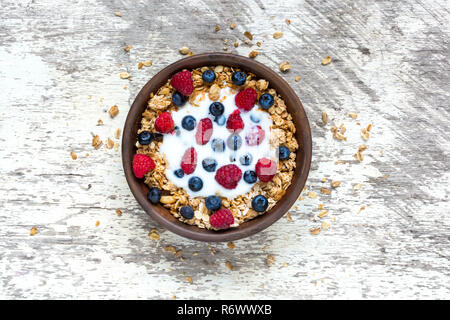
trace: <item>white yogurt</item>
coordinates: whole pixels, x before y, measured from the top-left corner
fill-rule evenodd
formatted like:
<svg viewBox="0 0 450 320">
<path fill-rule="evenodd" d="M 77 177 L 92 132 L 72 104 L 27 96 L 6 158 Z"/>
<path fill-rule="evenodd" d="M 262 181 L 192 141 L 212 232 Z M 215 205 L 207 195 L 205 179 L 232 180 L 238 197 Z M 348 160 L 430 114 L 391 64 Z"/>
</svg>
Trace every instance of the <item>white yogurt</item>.
<svg viewBox="0 0 450 320">
<path fill-rule="evenodd" d="M 250 191 L 253 185 L 244 181 L 243 176 L 246 170 L 255 170 L 256 162 L 262 157 L 276 160 L 276 148 L 272 148 L 269 142 L 272 120 L 268 113 L 257 109 L 257 105 L 249 112 L 241 112 L 241 117 L 244 122 L 244 128 L 239 134 L 242 139 L 242 145 L 236 152 L 226 146 L 224 152 L 213 152 L 210 142 L 215 138 L 220 138 L 226 142 L 231 133 L 226 127 L 226 123 L 221 127 L 214 121 L 214 117 L 209 112 L 209 107 L 212 102 L 206 94 L 203 101 L 197 100 L 198 107 L 192 105 L 188 102 L 176 112 L 171 112 L 175 125 L 180 129 L 180 135 L 172 134 L 165 134 L 160 150 L 166 157 L 168 164 L 166 171 L 167 178 L 178 187 L 182 187 L 192 197 L 217 195 L 232 199 L 239 195 L 242 195 Z M 216 170 L 227 164 L 236 164 L 242 171 L 242 177 L 235 189 L 227 189 L 221 186 L 215 179 Z M 181 178 L 175 176 L 174 171 L 179 169 L 182 156 L 189 147 L 194 147 L 197 153 L 197 165 L 194 172 Z M 210 118 L 213 123 L 213 133 L 208 143 L 204 145 L 197 145 L 195 135 L 199 121 L 204 118 Z M 224 115 L 226 119 L 236 108 L 234 95 L 229 87 L 221 89 L 219 101 L 224 105 Z M 245 141 L 246 132 L 258 124 L 265 132 L 265 136 L 262 142 L 256 146 L 248 146 Z M 192 115 L 196 120 L 197 125 L 191 132 L 181 127 L 182 119 L 187 115 Z M 195 176 L 201 178 L 203 182 L 203 188 L 197 192 L 192 191 L 188 185 L 188 179 Z M 215 172 L 207 172 L 201 164 L 204 158 L 214 158 L 218 164 Z M 247 166 L 241 164 L 238 158 L 249 152 L 253 158 L 251 164 Z M 252 114 L 260 119 L 259 123 L 254 122 L 249 118 Z M 236 160 L 232 163 L 229 156 L 234 156 Z"/>
</svg>

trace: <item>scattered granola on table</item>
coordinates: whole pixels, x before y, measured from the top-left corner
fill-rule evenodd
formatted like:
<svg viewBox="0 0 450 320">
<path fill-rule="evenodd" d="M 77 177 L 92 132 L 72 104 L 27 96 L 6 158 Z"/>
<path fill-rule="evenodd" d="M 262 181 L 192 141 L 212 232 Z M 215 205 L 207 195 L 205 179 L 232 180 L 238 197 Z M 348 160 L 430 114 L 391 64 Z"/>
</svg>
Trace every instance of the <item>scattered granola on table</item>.
<svg viewBox="0 0 450 320">
<path fill-rule="evenodd" d="M 30 230 L 30 236 L 33 236 L 37 234 L 38 233 L 38 229 L 36 227 L 32 227 Z"/>
<path fill-rule="evenodd" d="M 258 52 L 254 50 L 250 52 L 249 55 L 250 58 L 255 58 L 258 54 Z"/>
<path fill-rule="evenodd" d="M 282 37 L 283 36 L 283 32 L 276 31 L 278 32 L 274 32 L 273 37 L 274 39 L 278 39 Z"/>
<path fill-rule="evenodd" d="M 283 100 L 265 79 L 260 79 L 253 74 L 234 68 L 219 65 L 180 71 L 149 97 L 147 109 L 142 114 L 141 126 L 138 132 L 137 151 L 133 160 L 133 172 L 149 186 L 148 199 L 151 203 L 163 205 L 171 214 L 182 222 L 202 228 L 217 230 L 235 227 L 268 211 L 284 196 L 294 174 L 296 154 L 299 148 L 295 135 L 296 128 Z"/>
<path fill-rule="evenodd" d="M 322 59 L 321 63 L 322 65 L 326 65 L 330 64 L 332 60 L 330 56 L 325 57 L 324 59 Z"/>
<path fill-rule="evenodd" d="M 289 62 L 285 61 L 286 62 L 282 62 L 280 65 L 280 69 L 282 72 L 286 72 L 290 70 L 291 68 L 291 64 L 290 66 Z"/>
<path fill-rule="evenodd" d="M 92 140 L 92 145 L 95 149 L 99 149 L 103 142 L 102 141 L 99 137 L 98 135 L 95 135 Z"/>
<path fill-rule="evenodd" d="M 119 109 L 117 105 L 113 105 L 109 110 L 108 113 L 109 113 L 111 118 L 113 118 L 119 113 Z"/>
<path fill-rule="evenodd" d="M 123 72 L 121 73 L 120 74 L 120 78 L 123 79 L 128 79 L 132 76 L 127 72 Z"/>
<path fill-rule="evenodd" d="M 179 52 L 183 55 L 187 55 L 190 51 L 190 49 L 189 48 L 185 46 L 186 47 L 181 47 L 179 50 Z"/>
</svg>

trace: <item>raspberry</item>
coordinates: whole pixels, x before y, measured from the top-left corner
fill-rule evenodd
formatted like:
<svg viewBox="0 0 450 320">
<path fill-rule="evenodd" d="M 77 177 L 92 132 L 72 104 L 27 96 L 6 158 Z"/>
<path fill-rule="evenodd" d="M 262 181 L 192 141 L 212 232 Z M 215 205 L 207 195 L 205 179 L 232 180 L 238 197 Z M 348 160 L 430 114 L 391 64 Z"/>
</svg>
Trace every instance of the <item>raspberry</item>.
<svg viewBox="0 0 450 320">
<path fill-rule="evenodd" d="M 200 145 L 204 145 L 209 142 L 213 132 L 213 126 L 212 121 L 208 118 L 204 118 L 199 121 L 199 125 L 197 126 L 197 130 L 195 135 L 196 143 Z"/>
<path fill-rule="evenodd" d="M 170 82 L 171 85 L 183 95 L 185 96 L 189 96 L 193 91 L 194 90 L 193 81 L 191 77 L 191 72 L 187 70 L 185 70 L 175 74 L 172 78 Z"/>
<path fill-rule="evenodd" d="M 234 223 L 234 219 L 233 215 L 231 211 L 227 209 L 220 209 L 210 216 L 210 222 L 211 226 L 217 229 L 227 229 Z"/>
<path fill-rule="evenodd" d="M 226 189 L 235 189 L 242 176 L 242 172 L 240 168 L 237 166 L 233 164 L 228 164 L 218 169 L 215 176 L 215 180 Z"/>
<path fill-rule="evenodd" d="M 256 174 L 258 176 L 259 180 L 263 182 L 267 182 L 271 180 L 275 175 L 277 171 L 277 163 L 272 160 L 266 158 L 262 158 L 257 161 L 255 168 Z"/>
<path fill-rule="evenodd" d="M 228 129 L 233 132 L 237 132 L 241 131 L 244 127 L 244 123 L 240 115 L 240 111 L 239 110 L 235 110 L 234 112 L 230 114 L 227 120 L 226 126 L 227 128 Z"/>
<path fill-rule="evenodd" d="M 235 97 L 235 102 L 236 106 L 240 109 L 242 109 L 245 111 L 250 111 L 253 107 L 255 104 L 257 98 L 257 94 L 255 90 L 252 88 L 247 88 L 247 89 L 240 91 Z"/>
<path fill-rule="evenodd" d="M 247 134 L 245 138 L 247 145 L 252 146 L 259 145 L 263 141 L 265 136 L 265 131 L 260 127 L 262 126 L 256 125 L 258 126 L 253 126 Z"/>
<path fill-rule="evenodd" d="M 155 162 L 149 156 L 142 154 L 135 154 L 133 158 L 132 166 L 133 172 L 136 177 L 140 179 L 143 178 L 146 173 L 155 168 Z"/>
<path fill-rule="evenodd" d="M 174 122 L 169 112 L 162 112 L 158 117 L 155 122 L 154 126 L 157 131 L 161 133 L 168 133 L 172 131 L 174 127 Z"/>
<path fill-rule="evenodd" d="M 193 173 L 195 171 L 197 163 L 197 153 L 193 147 L 191 147 L 186 150 L 181 160 L 181 162 L 180 166 L 186 175 Z"/>
</svg>

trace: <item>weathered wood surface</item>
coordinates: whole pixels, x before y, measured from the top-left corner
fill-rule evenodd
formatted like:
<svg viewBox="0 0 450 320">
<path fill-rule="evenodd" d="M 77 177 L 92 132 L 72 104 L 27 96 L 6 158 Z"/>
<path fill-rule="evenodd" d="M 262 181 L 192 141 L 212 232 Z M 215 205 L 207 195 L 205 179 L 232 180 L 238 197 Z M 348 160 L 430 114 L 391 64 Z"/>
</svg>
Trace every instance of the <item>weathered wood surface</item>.
<svg viewBox="0 0 450 320">
<path fill-rule="evenodd" d="M 249 299 L 272 298 L 450 298 L 449 113 L 449 1 L 258 1 L 104 1 L 2 0 L 0 28 L 0 205 L 0 298 L 173 298 L 236 298 Z M 316 200 L 306 197 L 291 212 L 293 223 L 284 218 L 258 235 L 237 242 L 233 251 L 224 244 L 209 244 L 184 239 L 164 230 L 143 213 L 131 194 L 122 173 L 120 152 L 105 149 L 95 150 L 91 147 L 92 132 L 104 141 L 122 127 L 129 107 L 139 90 L 151 76 L 168 64 L 182 57 L 177 50 L 187 45 L 196 53 L 223 50 L 224 45 L 245 56 L 253 49 L 260 51 L 257 60 L 275 69 L 284 60 L 291 62 L 292 70 L 284 75 L 302 100 L 310 119 L 314 144 L 312 170 L 306 187 L 320 195 Z M 321 111 L 327 111 L 331 124 L 346 124 L 348 141 L 333 140 L 330 129 L 321 122 Z M 374 126 L 361 164 L 353 158 L 361 139 L 360 128 L 370 123 Z M 313 236 L 308 230 L 321 224 L 317 216 L 319 203 L 323 203 L 330 214 L 322 220 L 332 223 L 329 230 Z M 330 178 L 343 183 L 329 195 L 320 194 L 320 187 L 329 185 Z M 183 250 L 184 261 L 163 250 L 168 244 Z M 120 107 L 120 114 L 112 120 L 105 111 L 115 103 Z M 252 47 L 242 43 L 246 29 L 255 35 Z M 151 228 L 157 228 L 161 236 L 157 242 L 146 236 Z M 137 63 L 144 60 L 153 60 L 153 66 L 137 70 Z M 321 59 L 329 55 L 334 59 L 330 65 L 321 66 Z M 132 75 L 131 81 L 118 78 L 124 70 Z M 275 256 L 275 263 L 269 266 L 265 260 L 268 254 Z M 285 33 L 276 41 L 271 35 L 277 30 Z M 349 112 L 358 112 L 358 121 L 347 116 Z M 33 225 L 39 229 L 35 236 L 28 235 Z M 224 261 L 230 261 L 235 270 L 227 270 Z M 77 160 L 70 159 L 71 150 L 79 156 Z M 237 48 L 231 47 L 236 39 L 242 44 Z M 352 189 L 358 183 L 363 184 L 360 191 Z M 228 27 L 233 21 L 237 24 L 233 31 Z M 115 214 L 116 208 L 123 211 L 122 217 Z M 334 164 L 338 160 L 347 160 L 347 164 Z M 133 45 L 129 54 L 122 48 Z M 96 127 L 99 117 L 105 123 Z M 114 11 L 121 11 L 122 17 L 115 16 Z M 192 276 L 192 285 L 184 279 Z M 222 28 L 214 32 L 216 23 Z"/>
</svg>

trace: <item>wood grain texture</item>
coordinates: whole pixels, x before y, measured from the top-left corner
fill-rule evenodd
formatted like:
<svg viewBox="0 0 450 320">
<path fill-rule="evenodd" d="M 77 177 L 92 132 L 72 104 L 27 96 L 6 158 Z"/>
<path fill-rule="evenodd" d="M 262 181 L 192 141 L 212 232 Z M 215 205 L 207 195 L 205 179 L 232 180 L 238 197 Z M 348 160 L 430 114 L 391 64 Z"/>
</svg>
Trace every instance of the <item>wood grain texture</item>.
<svg viewBox="0 0 450 320">
<path fill-rule="evenodd" d="M 343 298 L 450 298 L 449 139 L 450 126 L 449 5 L 447 1 L 404 0 L 400 1 L 195 1 L 59 1 L 43 0 L 21 1 L 3 0 L 0 27 L 0 199 L 0 298 L 152 298 L 171 299 L 174 294 L 177 298 L 306 299 Z M 289 61 L 293 68 L 283 75 L 300 97 L 308 114 L 313 134 L 313 162 L 307 188 L 320 196 L 316 199 L 305 197 L 291 211 L 293 222 L 282 219 L 266 230 L 250 238 L 238 241 L 233 251 L 224 244 L 207 244 L 184 239 L 164 230 L 144 214 L 130 193 L 123 176 L 119 152 L 91 146 L 92 134 L 98 134 L 104 142 L 123 126 L 128 108 L 145 82 L 166 65 L 182 57 L 177 50 L 186 45 L 195 53 L 223 50 L 224 45 L 242 56 L 258 49 L 258 60 L 277 70 L 280 62 Z M 352 156 L 361 143 L 360 128 L 373 124 L 362 164 Z M 331 222 L 331 228 L 314 236 L 308 230 L 320 225 L 317 206 L 322 202 L 330 214 L 321 220 Z M 345 123 L 347 141 L 334 140 L 329 125 Z M 343 181 L 330 195 L 320 194 L 320 187 L 329 185 L 330 179 Z M 184 261 L 163 250 L 168 244 L 183 250 Z M 255 36 L 251 46 L 244 44 L 243 32 L 248 30 Z M 147 235 L 151 228 L 159 229 L 160 241 L 150 240 Z M 116 103 L 120 114 L 112 120 L 106 111 Z M 153 66 L 137 70 L 137 63 L 152 59 Z M 330 124 L 323 126 L 321 119 L 322 110 L 328 112 Z M 126 71 L 132 75 L 132 80 L 120 80 L 119 73 Z M 331 55 L 333 63 L 322 67 L 320 60 Z M 269 266 L 265 260 L 268 254 L 275 256 L 275 263 Z M 282 31 L 285 35 L 277 40 L 272 37 L 274 31 Z M 359 113 L 356 121 L 347 116 L 349 111 Z M 33 225 L 39 229 L 35 236 L 28 235 Z M 235 270 L 226 269 L 225 261 L 230 261 Z M 77 160 L 70 159 L 71 150 L 79 156 Z M 359 182 L 363 186 L 358 192 L 352 188 Z M 347 160 L 346 164 L 335 164 L 335 160 Z M 231 45 L 237 40 L 241 44 L 237 49 Z M 232 22 L 237 23 L 234 31 L 228 27 Z M 129 54 L 122 48 L 133 45 Z M 99 117 L 105 123 L 96 127 Z M 122 17 L 115 16 L 114 11 L 121 11 Z M 192 285 L 184 279 L 192 276 Z M 213 31 L 217 23 L 222 29 Z"/>
</svg>

